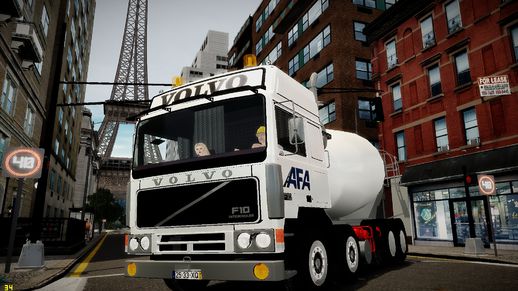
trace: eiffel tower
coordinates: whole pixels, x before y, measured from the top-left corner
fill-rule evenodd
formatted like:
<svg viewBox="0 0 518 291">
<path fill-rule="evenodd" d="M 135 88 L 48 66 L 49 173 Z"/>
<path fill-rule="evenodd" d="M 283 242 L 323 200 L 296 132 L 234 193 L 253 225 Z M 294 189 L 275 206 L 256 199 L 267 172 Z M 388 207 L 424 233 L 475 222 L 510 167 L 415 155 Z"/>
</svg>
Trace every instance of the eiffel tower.
<svg viewBox="0 0 518 291">
<path fill-rule="evenodd" d="M 98 188 L 105 188 L 110 190 L 122 205 L 125 199 L 131 164 L 131 158 L 123 158 L 111 157 L 120 124 L 134 123 L 126 120 L 129 116 L 133 116 L 148 108 L 148 104 L 136 102 L 149 100 L 147 84 L 148 80 L 147 71 L 147 24 L 148 0 L 129 0 L 124 34 L 114 84 L 109 101 L 104 104 L 104 118 L 99 130 L 99 142 L 98 151 L 101 158 L 101 165 L 99 171 L 99 177 Z M 158 148 L 150 143 L 146 143 L 145 154 L 148 158 L 159 160 L 161 159 Z"/>
</svg>

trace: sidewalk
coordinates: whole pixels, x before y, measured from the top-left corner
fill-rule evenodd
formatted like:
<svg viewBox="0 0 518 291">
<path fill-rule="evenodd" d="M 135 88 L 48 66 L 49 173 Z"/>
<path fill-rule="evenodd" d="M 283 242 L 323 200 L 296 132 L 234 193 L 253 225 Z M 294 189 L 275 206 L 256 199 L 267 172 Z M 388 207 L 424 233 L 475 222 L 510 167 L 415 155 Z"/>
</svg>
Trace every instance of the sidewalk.
<svg viewBox="0 0 518 291">
<path fill-rule="evenodd" d="M 501 250 L 497 248 L 498 257 L 495 257 L 494 249 L 484 249 L 485 254 L 476 255 L 464 253 L 465 247 L 438 246 L 418 245 L 408 245 L 408 255 L 412 256 L 435 257 L 473 261 L 490 262 L 495 263 L 518 264 L 518 251 L 514 250 Z"/>
<path fill-rule="evenodd" d="M 44 286 L 59 278 L 59 277 L 72 269 L 76 263 L 83 259 L 88 253 L 97 243 L 103 236 L 108 234 L 104 232 L 99 235 L 99 233 L 80 250 L 74 254 L 66 255 L 45 256 L 45 267 L 38 269 L 21 269 L 17 268 L 18 256 L 12 258 L 11 271 L 9 274 L 5 274 L 5 257 L 0 257 L 0 288 L 5 283 L 13 284 L 14 290 L 31 290 L 43 287 Z"/>
</svg>

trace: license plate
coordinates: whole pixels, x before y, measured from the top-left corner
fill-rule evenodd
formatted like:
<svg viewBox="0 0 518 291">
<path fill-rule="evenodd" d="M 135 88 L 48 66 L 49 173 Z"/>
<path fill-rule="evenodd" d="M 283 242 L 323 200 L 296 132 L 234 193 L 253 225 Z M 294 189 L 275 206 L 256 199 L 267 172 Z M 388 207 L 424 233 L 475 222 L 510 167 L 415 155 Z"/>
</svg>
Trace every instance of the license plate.
<svg viewBox="0 0 518 291">
<path fill-rule="evenodd" d="M 186 280 L 202 280 L 202 274 L 201 270 L 175 270 L 173 273 L 173 275 L 175 279 Z"/>
</svg>

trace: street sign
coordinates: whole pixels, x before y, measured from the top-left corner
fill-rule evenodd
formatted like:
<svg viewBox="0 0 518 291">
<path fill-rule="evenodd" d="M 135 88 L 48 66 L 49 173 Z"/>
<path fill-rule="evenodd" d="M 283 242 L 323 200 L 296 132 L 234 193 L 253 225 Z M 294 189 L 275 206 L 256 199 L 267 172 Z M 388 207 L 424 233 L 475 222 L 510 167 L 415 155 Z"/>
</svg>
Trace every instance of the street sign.
<svg viewBox="0 0 518 291">
<path fill-rule="evenodd" d="M 496 191 L 494 176 L 490 175 L 478 175 L 479 188 L 480 192 L 484 195 L 494 195 Z"/>
<path fill-rule="evenodd" d="M 2 162 L 3 168 L 2 174 L 6 177 L 21 178 L 40 178 L 43 161 L 44 149 L 38 148 L 32 148 L 19 147 L 15 148 L 9 148 L 4 155 L 4 158 Z"/>
</svg>

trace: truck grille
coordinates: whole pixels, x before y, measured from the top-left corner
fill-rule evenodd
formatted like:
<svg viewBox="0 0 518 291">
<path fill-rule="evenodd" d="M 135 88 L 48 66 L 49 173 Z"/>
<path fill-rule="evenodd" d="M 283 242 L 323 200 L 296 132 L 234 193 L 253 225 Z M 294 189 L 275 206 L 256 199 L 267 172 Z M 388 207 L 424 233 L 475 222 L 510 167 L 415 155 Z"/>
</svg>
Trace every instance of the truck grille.
<svg viewBox="0 0 518 291">
<path fill-rule="evenodd" d="M 258 188 L 256 179 L 248 178 L 247 179 L 231 180 L 198 184 L 183 185 L 174 187 L 146 190 L 137 193 L 137 226 L 142 228 L 149 227 L 158 227 L 225 224 L 253 222 L 259 220 Z"/>
<path fill-rule="evenodd" d="M 204 251 L 225 251 L 225 233 L 216 233 L 214 234 L 201 234 L 179 235 L 162 235 L 158 243 L 158 248 L 159 252 L 175 252 Z"/>
</svg>

